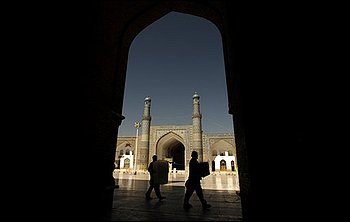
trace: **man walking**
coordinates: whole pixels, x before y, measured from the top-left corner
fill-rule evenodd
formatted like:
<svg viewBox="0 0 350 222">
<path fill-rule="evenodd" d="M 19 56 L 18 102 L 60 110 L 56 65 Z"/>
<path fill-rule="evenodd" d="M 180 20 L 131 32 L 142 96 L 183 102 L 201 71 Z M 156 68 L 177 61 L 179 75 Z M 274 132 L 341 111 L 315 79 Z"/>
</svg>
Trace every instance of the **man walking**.
<svg viewBox="0 0 350 222">
<path fill-rule="evenodd" d="M 153 189 L 155 190 L 156 195 L 159 200 L 165 199 L 166 197 L 161 195 L 160 190 L 160 184 L 156 182 L 155 181 L 155 173 L 156 173 L 153 167 L 154 164 L 157 160 L 157 156 L 155 155 L 154 154 L 152 158 L 153 160 L 149 165 L 148 170 L 150 174 L 150 179 L 149 183 L 150 185 L 146 193 L 145 194 L 147 200 L 149 200 L 154 199 L 150 196 Z"/>
</svg>

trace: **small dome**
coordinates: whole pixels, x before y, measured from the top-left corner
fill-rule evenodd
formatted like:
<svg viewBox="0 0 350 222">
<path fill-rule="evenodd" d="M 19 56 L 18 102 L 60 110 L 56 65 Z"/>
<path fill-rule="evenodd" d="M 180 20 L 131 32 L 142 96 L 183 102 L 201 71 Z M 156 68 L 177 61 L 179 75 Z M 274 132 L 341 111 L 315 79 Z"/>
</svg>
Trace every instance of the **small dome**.
<svg viewBox="0 0 350 222">
<path fill-rule="evenodd" d="M 196 91 L 193 96 L 193 98 L 199 98 L 199 96 Z"/>
<path fill-rule="evenodd" d="M 146 96 L 145 99 L 145 101 L 151 101 L 151 98 L 148 96 Z"/>
</svg>

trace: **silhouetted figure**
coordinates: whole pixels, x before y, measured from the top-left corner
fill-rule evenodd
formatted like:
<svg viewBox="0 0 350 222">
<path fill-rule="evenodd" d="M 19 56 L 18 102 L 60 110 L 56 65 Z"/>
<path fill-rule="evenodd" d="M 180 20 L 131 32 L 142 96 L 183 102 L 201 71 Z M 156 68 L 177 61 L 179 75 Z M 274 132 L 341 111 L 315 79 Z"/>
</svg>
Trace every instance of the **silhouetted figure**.
<svg viewBox="0 0 350 222">
<path fill-rule="evenodd" d="M 153 182 L 156 180 L 154 179 L 155 173 L 153 167 L 154 162 L 158 161 L 157 160 L 157 156 L 155 154 L 152 158 L 153 160 L 149 165 L 148 170 L 150 174 L 150 182 L 149 180 L 150 185 L 146 193 L 145 194 L 147 200 L 149 200 L 154 199 L 150 196 L 152 191 L 154 188 L 157 198 L 160 200 L 165 199 L 165 197 L 161 195 L 160 190 L 160 185 L 161 184 Z"/>
<path fill-rule="evenodd" d="M 207 203 L 208 202 L 204 199 L 203 192 L 200 181 L 202 178 L 200 174 L 200 171 L 198 159 L 198 154 L 196 151 L 192 151 L 191 157 L 192 157 L 189 163 L 189 176 L 185 184 L 186 187 L 186 191 L 184 199 L 184 203 L 183 207 L 186 209 L 192 208 L 192 206 L 189 202 L 189 200 L 193 193 L 195 191 L 202 204 L 203 209 L 209 208 L 212 206 L 211 205 Z"/>
</svg>

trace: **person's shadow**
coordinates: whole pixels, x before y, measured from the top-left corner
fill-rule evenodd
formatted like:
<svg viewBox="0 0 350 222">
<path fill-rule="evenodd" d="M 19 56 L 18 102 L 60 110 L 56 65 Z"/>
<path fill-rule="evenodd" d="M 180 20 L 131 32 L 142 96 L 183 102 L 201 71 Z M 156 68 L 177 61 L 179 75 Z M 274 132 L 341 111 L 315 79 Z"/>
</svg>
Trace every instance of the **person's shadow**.
<svg viewBox="0 0 350 222">
<path fill-rule="evenodd" d="M 164 201 L 159 201 L 158 198 L 154 198 L 151 200 L 147 200 L 146 198 L 146 205 L 148 209 L 152 209 L 150 208 L 156 209 L 160 208 L 162 204 L 163 205 L 166 202 Z"/>
<path fill-rule="evenodd" d="M 157 209 L 161 207 L 161 205 L 162 205 L 166 202 L 162 201 L 158 201 L 158 199 L 154 205 L 154 208 Z"/>
</svg>

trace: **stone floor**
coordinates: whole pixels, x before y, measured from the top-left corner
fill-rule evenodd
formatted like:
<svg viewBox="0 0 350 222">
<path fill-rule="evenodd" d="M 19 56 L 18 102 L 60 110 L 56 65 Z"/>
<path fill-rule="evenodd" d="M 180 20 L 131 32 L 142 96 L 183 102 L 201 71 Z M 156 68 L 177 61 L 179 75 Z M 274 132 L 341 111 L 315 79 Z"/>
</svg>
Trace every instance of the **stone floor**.
<svg viewBox="0 0 350 222">
<path fill-rule="evenodd" d="M 204 197 L 212 207 L 203 211 L 199 200 L 195 193 L 191 196 L 190 202 L 194 207 L 186 211 L 182 206 L 185 189 L 184 184 L 186 175 L 174 175 L 169 179 L 169 183 L 161 186 L 161 194 L 167 197 L 163 201 L 156 200 L 154 190 L 151 195 L 154 199 L 146 201 L 144 194 L 148 187 L 148 174 L 137 173 L 137 175 L 125 173 L 117 172 L 115 174 L 116 183 L 120 186 L 114 190 L 114 196 L 113 209 L 110 215 L 107 216 L 106 221 L 242 221 L 241 205 L 239 196 L 236 194 L 237 186 L 233 175 L 210 175 L 202 180 Z"/>
</svg>

